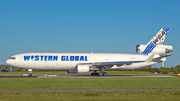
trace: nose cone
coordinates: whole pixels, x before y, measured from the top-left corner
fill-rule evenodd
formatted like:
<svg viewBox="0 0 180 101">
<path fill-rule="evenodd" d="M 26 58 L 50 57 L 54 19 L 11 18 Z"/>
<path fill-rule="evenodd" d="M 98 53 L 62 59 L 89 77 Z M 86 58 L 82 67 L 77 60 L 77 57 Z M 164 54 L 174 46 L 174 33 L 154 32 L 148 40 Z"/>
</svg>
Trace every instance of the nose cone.
<svg viewBox="0 0 180 101">
<path fill-rule="evenodd" d="M 9 65 L 11 65 L 11 60 L 9 58 L 7 61 L 6 59 L 6 64 Z"/>
</svg>

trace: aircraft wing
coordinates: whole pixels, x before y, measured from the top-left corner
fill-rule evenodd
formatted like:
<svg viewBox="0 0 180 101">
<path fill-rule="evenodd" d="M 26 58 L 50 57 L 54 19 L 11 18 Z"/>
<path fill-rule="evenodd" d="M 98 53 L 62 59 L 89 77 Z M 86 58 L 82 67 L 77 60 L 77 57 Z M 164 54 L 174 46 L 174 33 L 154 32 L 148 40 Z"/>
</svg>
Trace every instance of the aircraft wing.
<svg viewBox="0 0 180 101">
<path fill-rule="evenodd" d="M 120 61 L 122 62 L 101 62 L 93 63 L 92 66 L 110 66 L 117 65 L 121 65 L 126 64 L 124 65 L 129 65 L 133 63 L 138 63 L 143 62 L 145 61 L 122 61 L 124 62 Z"/>
</svg>

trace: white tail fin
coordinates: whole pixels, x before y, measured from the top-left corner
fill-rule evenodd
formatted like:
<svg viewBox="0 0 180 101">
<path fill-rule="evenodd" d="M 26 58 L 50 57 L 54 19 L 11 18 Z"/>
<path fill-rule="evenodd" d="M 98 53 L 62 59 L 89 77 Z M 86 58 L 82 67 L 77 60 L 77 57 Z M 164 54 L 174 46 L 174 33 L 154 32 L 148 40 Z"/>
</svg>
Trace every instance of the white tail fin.
<svg viewBox="0 0 180 101">
<path fill-rule="evenodd" d="M 161 28 L 159 32 L 145 45 L 149 45 L 152 41 L 154 45 L 162 45 L 165 40 L 165 38 L 169 30 L 168 28 Z"/>
<path fill-rule="evenodd" d="M 168 32 L 169 28 L 161 28 L 159 32 L 146 44 L 146 48 L 145 49 L 141 54 L 142 55 L 147 55 L 152 52 L 154 48 L 158 45 L 162 45 L 165 40 L 166 36 Z"/>
</svg>

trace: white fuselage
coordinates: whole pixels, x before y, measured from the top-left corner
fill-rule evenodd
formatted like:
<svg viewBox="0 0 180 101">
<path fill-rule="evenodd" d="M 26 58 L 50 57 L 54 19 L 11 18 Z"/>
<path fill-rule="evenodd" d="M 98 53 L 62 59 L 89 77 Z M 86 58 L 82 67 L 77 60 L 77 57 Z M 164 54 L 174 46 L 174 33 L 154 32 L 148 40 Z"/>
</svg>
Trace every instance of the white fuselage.
<svg viewBox="0 0 180 101">
<path fill-rule="evenodd" d="M 94 53 L 23 53 L 25 54 L 20 54 L 12 56 L 13 58 L 14 59 L 9 59 L 5 62 L 9 65 L 19 68 L 31 69 L 48 70 L 64 70 L 75 69 L 78 64 L 89 64 L 107 62 L 114 62 L 133 61 L 144 61 L 149 57 L 145 55 L 126 54 L 115 54 Z M 157 62 L 142 62 L 138 63 L 133 63 L 129 65 L 115 65 L 109 69 L 118 69 L 123 70 L 134 69 L 148 66 L 151 65 L 159 63 Z"/>
</svg>

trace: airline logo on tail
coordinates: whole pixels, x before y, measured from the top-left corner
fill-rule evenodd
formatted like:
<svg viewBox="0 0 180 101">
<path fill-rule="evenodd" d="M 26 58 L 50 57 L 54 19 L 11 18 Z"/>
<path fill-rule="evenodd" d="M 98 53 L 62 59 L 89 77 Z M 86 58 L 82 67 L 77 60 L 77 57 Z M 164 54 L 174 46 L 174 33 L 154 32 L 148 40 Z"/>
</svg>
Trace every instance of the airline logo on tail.
<svg viewBox="0 0 180 101">
<path fill-rule="evenodd" d="M 159 45 L 163 44 L 164 41 L 166 36 L 169 29 L 167 28 L 162 28 L 153 38 L 152 40 L 155 45 Z"/>
<path fill-rule="evenodd" d="M 159 32 L 146 44 L 147 46 L 143 52 L 142 51 L 141 55 L 147 55 L 152 52 L 154 48 L 158 45 L 162 45 L 168 32 L 169 28 L 161 28 Z"/>
</svg>

